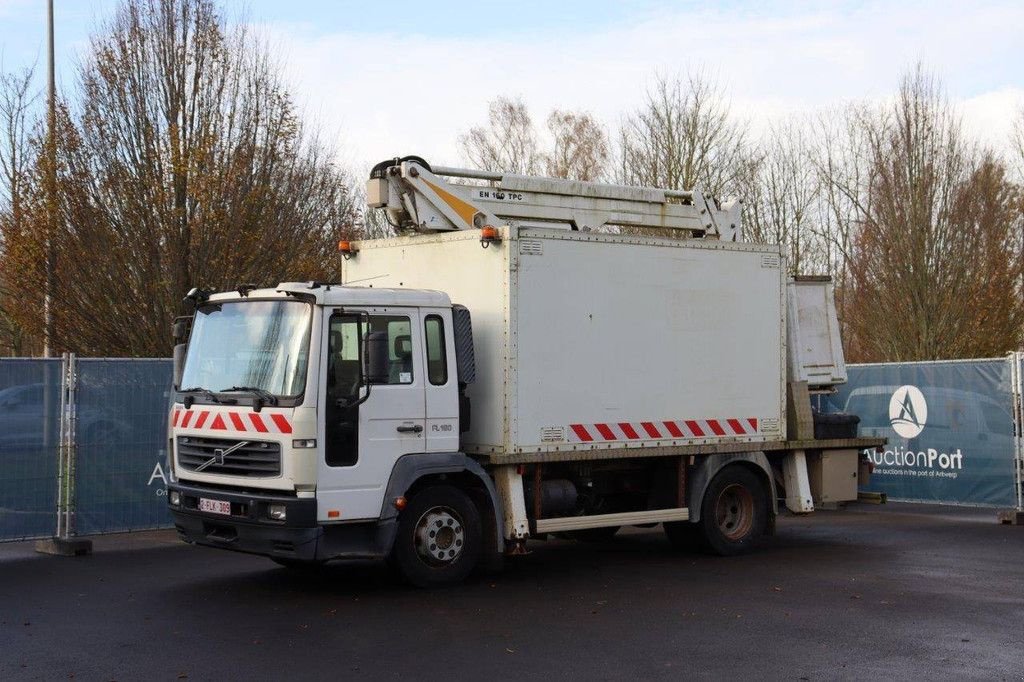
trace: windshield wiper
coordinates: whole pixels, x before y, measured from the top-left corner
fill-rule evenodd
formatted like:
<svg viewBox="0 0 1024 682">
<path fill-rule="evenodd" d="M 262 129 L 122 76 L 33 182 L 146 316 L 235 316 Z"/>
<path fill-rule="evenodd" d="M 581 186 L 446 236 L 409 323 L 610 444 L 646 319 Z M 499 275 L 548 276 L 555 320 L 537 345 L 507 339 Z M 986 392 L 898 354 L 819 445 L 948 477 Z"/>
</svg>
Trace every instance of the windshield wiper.
<svg viewBox="0 0 1024 682">
<path fill-rule="evenodd" d="M 265 403 L 275 407 L 278 403 L 278 397 L 262 388 L 246 386 L 233 386 L 220 391 L 223 392 L 244 392 L 251 393 L 257 398 L 254 401 L 253 409 L 258 412 L 262 408 L 262 404 Z"/>
<path fill-rule="evenodd" d="M 214 403 L 221 404 L 237 404 L 237 399 L 219 397 L 209 389 L 202 387 L 189 387 L 191 388 L 179 389 L 179 393 L 188 394 L 200 394 L 206 399 Z M 189 410 L 195 399 L 195 395 L 187 395 L 183 398 L 184 407 Z"/>
</svg>

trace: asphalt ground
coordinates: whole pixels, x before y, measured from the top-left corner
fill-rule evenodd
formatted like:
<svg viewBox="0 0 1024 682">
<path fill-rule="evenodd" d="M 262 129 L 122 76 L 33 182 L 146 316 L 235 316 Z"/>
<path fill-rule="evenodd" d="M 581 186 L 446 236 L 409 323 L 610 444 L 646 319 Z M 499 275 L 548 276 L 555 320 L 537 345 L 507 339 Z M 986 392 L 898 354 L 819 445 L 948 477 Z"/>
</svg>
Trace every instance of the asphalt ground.
<svg viewBox="0 0 1024 682">
<path fill-rule="evenodd" d="M 73 558 L 36 555 L 25 544 L 0 546 L 0 679 L 172 680 L 395 679 L 405 680 L 640 679 L 1024 679 L 1024 527 L 997 525 L 993 511 L 899 505 L 859 506 L 843 511 L 780 519 L 778 535 L 749 556 L 723 558 L 671 551 L 659 529 L 628 529 L 611 542 L 591 546 L 567 541 L 533 543 L 533 553 L 509 563 L 504 571 L 447 590 L 423 591 L 401 585 L 382 566 L 341 565 L 306 574 L 280 568 L 266 559 L 179 544 L 168 532 L 98 539 L 93 556 Z"/>
</svg>

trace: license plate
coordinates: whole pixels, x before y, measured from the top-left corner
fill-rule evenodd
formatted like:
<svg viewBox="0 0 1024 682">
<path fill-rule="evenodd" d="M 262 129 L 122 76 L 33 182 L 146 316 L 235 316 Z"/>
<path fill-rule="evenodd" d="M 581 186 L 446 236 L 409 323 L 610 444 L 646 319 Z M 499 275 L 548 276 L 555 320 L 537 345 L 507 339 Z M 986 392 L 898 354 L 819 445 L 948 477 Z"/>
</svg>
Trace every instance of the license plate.
<svg viewBox="0 0 1024 682">
<path fill-rule="evenodd" d="M 216 500 L 204 498 L 199 498 L 199 507 L 200 511 L 224 515 L 231 515 L 231 504 L 227 501 Z"/>
</svg>

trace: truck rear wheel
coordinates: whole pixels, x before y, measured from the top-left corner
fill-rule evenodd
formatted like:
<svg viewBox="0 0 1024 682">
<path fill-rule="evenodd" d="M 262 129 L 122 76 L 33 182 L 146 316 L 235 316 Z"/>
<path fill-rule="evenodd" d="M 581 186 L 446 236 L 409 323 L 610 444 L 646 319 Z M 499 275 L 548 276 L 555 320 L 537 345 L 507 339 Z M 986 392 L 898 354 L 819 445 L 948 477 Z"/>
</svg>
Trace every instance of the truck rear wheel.
<svg viewBox="0 0 1024 682">
<path fill-rule="evenodd" d="M 735 555 L 749 549 L 764 534 L 767 524 L 767 501 L 764 486 L 756 474 L 743 466 L 728 466 L 716 475 L 705 492 L 701 507 L 701 518 L 697 525 L 705 545 L 710 551 L 723 556 Z"/>
<path fill-rule="evenodd" d="M 465 579 L 477 565 L 480 555 L 482 528 L 480 514 L 472 500 L 462 491 L 450 485 L 436 485 L 424 489 L 413 496 L 399 517 L 397 533 L 392 551 L 392 562 L 406 580 L 419 587 L 432 587 L 458 583 Z"/>
</svg>

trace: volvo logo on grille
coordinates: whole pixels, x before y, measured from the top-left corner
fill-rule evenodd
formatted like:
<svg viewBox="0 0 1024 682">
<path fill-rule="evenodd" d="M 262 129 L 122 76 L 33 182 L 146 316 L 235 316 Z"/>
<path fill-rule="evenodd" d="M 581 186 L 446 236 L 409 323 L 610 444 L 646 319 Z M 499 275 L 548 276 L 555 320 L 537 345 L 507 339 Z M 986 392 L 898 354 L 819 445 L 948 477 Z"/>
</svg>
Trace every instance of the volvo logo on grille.
<svg viewBox="0 0 1024 682">
<path fill-rule="evenodd" d="M 219 448 L 214 450 L 215 455 L 195 468 L 194 471 L 199 472 L 214 464 L 220 466 L 224 465 L 226 457 L 237 450 L 249 444 L 249 441 L 241 441 L 226 449 Z"/>
</svg>

